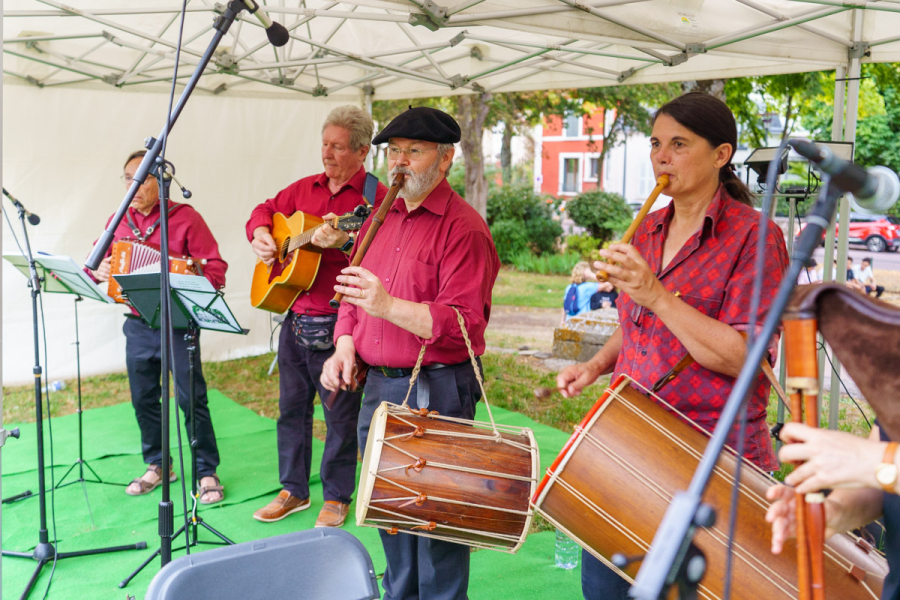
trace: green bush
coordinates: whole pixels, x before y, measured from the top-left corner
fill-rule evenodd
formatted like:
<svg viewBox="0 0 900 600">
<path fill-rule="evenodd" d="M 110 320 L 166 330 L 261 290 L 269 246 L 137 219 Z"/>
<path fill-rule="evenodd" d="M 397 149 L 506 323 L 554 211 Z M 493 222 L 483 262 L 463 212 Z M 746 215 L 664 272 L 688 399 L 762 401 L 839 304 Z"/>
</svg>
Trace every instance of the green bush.
<svg viewBox="0 0 900 600">
<path fill-rule="evenodd" d="M 517 223 L 527 242 L 528 247 L 536 254 L 553 253 L 557 248 L 558 239 L 562 233 L 562 228 L 558 221 L 553 220 L 552 204 L 547 202 L 547 198 L 534 192 L 530 186 L 522 185 L 493 187 L 489 192 L 487 203 L 487 221 L 493 233 L 493 224 L 501 222 Z"/>
<path fill-rule="evenodd" d="M 633 218 L 633 214 L 624 197 L 614 193 L 594 190 L 580 194 L 567 204 L 569 215 L 577 225 L 585 228 L 591 236 L 599 243 L 610 241 L 627 229 Z"/>
<path fill-rule="evenodd" d="M 568 252 L 560 254 L 546 254 L 537 256 L 526 250 L 513 255 L 507 263 L 518 271 L 546 275 L 552 274 L 569 275 L 577 262 L 581 261 L 581 257 L 576 253 L 572 252 Z"/>
<path fill-rule="evenodd" d="M 514 256 L 524 252 L 530 253 L 528 246 L 528 238 L 520 222 L 509 220 L 499 220 L 490 225 L 490 231 L 499 257 L 502 264 L 509 264 Z"/>
<path fill-rule="evenodd" d="M 568 250 L 579 254 L 583 259 L 587 259 L 592 256 L 592 252 L 596 251 L 600 246 L 600 241 L 588 235 L 570 235 L 565 238 L 566 246 Z"/>
</svg>

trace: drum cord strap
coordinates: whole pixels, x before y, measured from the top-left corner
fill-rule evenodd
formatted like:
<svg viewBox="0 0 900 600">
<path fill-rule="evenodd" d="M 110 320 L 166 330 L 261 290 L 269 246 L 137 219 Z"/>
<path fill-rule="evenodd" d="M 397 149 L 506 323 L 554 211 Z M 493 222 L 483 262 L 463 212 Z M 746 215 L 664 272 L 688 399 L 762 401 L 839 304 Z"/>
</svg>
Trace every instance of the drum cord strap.
<svg viewBox="0 0 900 600">
<path fill-rule="evenodd" d="M 634 474 L 639 481 L 668 504 L 673 500 L 672 494 L 637 467 L 580 426 L 574 431 L 625 470 Z M 578 499 L 645 553 L 649 548 L 649 544 L 627 526 L 606 512 L 562 478 L 562 472 L 554 472 L 548 469 L 548 473 L 555 482 Z M 736 556 L 788 597 L 795 598 L 798 588 L 770 569 L 764 561 L 754 555 L 741 545 L 736 543 Z M 612 397 L 693 458 L 700 461 L 702 455 L 675 435 L 671 434 L 657 422 L 642 412 L 640 408 L 618 393 L 618 388 L 608 390 Z M 862 585 L 874 600 L 879 598 L 864 580 L 864 572 L 838 553 L 826 546 L 826 556 L 839 565 Z M 745 499 L 765 510 L 769 505 L 764 498 L 742 483 L 735 481 L 733 476 L 721 467 L 715 467 L 715 473 L 730 485 L 737 485 Z M 686 416 L 634 380 L 629 380 L 633 385 L 642 389 L 659 404 L 702 432 L 701 428 Z M 704 529 L 713 540 L 723 547 L 728 545 L 728 537 L 717 527 Z M 595 551 L 591 551 L 592 555 L 633 583 L 633 579 L 616 567 L 607 559 Z M 748 461 L 745 465 L 770 480 L 767 474 Z M 579 537 L 570 533 L 548 518 L 575 540 Z M 705 597 L 709 590 L 701 585 L 700 589 Z M 744 461 L 731 450 L 736 460 Z"/>
<path fill-rule="evenodd" d="M 423 437 L 427 434 L 452 438 L 489 439 L 534 455 L 537 448 L 504 436 L 522 436 L 526 428 L 504 425 L 498 426 L 493 417 L 484 387 L 483 380 L 461 313 L 453 306 L 490 420 L 490 426 L 466 419 L 443 416 L 426 408 L 414 409 L 409 406 L 408 401 L 421 369 L 426 351 L 426 345 L 422 345 L 410 378 L 406 396 L 399 408 L 389 408 L 389 414 L 398 421 L 410 427 L 410 432 L 384 437 L 380 441 L 386 446 L 412 459 L 412 464 L 381 469 L 370 474 L 376 479 L 410 493 L 410 496 L 370 500 L 371 508 L 394 518 L 366 519 L 377 527 L 385 529 L 392 535 L 398 533 L 398 526 L 408 526 L 410 531 L 427 537 L 459 543 L 459 539 L 430 533 L 439 527 L 435 521 L 421 519 L 387 509 L 384 504 L 402 502 L 397 508 L 404 508 L 413 504 L 421 507 L 427 500 L 444 503 L 496 511 L 530 518 L 533 514 L 533 509 L 521 510 L 481 504 L 428 495 L 384 476 L 386 472 L 404 470 L 408 477 L 410 469 L 420 472 L 427 466 L 461 472 L 525 482 L 530 482 L 533 490 L 537 482 L 537 477 L 510 474 L 459 466 L 441 462 L 428 461 L 398 446 L 395 441 L 404 442 Z M 435 430 L 411 422 L 407 416 L 407 412 L 418 417 L 460 424 L 475 429 L 490 429 L 493 435 L 482 435 L 460 432 Z M 441 529 L 516 543 L 524 540 L 523 536 L 488 532 L 442 524 Z M 474 547 L 510 552 L 509 547 L 498 544 L 467 540 L 466 544 Z"/>
</svg>

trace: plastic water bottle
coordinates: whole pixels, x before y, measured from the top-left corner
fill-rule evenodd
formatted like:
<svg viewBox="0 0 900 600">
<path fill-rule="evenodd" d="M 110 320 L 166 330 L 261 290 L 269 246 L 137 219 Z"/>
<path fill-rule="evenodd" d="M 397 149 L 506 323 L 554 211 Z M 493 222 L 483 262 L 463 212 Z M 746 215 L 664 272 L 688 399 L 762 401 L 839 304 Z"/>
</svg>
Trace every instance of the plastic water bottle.
<svg viewBox="0 0 900 600">
<path fill-rule="evenodd" d="M 55 392 L 65 389 L 66 385 L 64 381 L 55 380 L 42 388 L 42 393 Z"/>
<path fill-rule="evenodd" d="M 556 567 L 569 570 L 577 567 L 579 562 L 580 548 L 577 543 L 572 540 L 563 532 L 558 529 L 556 531 L 555 554 L 555 563 Z"/>
</svg>

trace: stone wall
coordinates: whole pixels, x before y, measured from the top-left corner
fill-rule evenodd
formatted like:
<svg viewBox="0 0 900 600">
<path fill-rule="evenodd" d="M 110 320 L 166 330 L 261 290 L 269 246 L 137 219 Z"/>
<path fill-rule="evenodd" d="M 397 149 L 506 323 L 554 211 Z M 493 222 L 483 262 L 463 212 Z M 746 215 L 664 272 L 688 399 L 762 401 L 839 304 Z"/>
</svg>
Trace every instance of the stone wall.
<svg viewBox="0 0 900 600">
<path fill-rule="evenodd" d="M 618 327 L 618 311 L 614 307 L 586 312 L 572 318 L 562 327 L 555 329 L 552 353 L 554 357 L 558 358 L 583 362 L 591 358 L 608 340 Z"/>
</svg>

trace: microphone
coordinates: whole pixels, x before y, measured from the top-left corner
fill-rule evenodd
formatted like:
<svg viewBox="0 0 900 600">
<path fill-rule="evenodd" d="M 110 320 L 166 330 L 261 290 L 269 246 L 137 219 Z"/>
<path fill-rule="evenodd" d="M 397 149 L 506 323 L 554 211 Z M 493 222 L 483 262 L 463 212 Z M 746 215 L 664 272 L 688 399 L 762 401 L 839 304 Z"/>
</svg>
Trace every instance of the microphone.
<svg viewBox="0 0 900 600">
<path fill-rule="evenodd" d="M 251 14 L 255 14 L 265 29 L 267 37 L 272 45 L 278 47 L 286 45 L 290 39 L 290 35 L 287 29 L 282 25 L 270 19 L 267 14 L 255 0 L 242 0 Z"/>
<path fill-rule="evenodd" d="M 27 217 L 29 223 L 36 226 L 40 223 L 40 217 L 37 215 L 26 210 L 23 204 L 19 200 L 14 197 L 3 187 L 1 192 L 8 197 L 11 202 L 15 205 L 17 209 L 23 212 Z"/>
<path fill-rule="evenodd" d="M 790 140 L 790 144 L 796 151 L 818 167 L 820 171 L 831 176 L 832 184 L 854 196 L 856 206 L 863 212 L 874 214 L 882 214 L 895 204 L 900 196 L 900 179 L 891 169 L 881 166 L 872 167 L 868 169 L 838 158 L 829 147 L 802 140 Z"/>
</svg>

